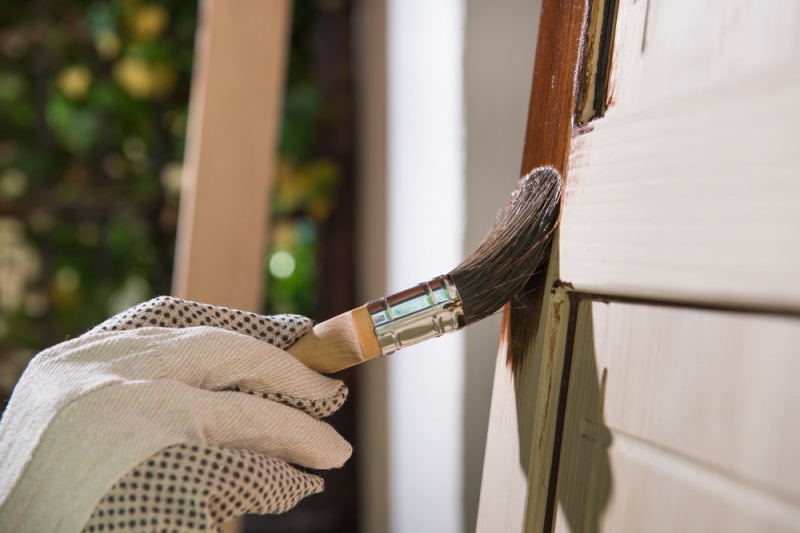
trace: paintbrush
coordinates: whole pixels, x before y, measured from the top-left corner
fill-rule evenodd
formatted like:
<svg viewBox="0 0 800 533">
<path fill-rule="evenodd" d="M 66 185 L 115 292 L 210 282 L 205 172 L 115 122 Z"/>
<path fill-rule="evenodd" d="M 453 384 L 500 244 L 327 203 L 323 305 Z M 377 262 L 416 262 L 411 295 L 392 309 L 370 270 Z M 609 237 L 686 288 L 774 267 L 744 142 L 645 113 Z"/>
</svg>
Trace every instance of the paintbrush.
<svg viewBox="0 0 800 533">
<path fill-rule="evenodd" d="M 552 167 L 542 167 L 521 178 L 507 205 L 499 214 L 487 236 L 470 256 L 449 273 L 395 294 L 376 300 L 319 324 L 290 348 L 288 352 L 311 368 L 321 372 L 334 372 L 469 325 L 491 315 L 522 290 L 527 280 L 549 256 L 551 237 L 557 222 L 561 189 L 561 176 Z"/>
</svg>

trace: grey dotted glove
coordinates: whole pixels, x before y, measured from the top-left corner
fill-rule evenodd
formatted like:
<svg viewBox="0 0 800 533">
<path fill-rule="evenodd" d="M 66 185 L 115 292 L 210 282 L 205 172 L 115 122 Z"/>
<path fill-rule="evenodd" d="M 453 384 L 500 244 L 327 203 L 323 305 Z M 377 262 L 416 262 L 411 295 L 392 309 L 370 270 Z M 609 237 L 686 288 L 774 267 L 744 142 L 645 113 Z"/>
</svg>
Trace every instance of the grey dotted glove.
<svg viewBox="0 0 800 533">
<path fill-rule="evenodd" d="M 291 465 L 320 469 L 342 466 L 352 449 L 330 426 L 318 420 L 338 409 L 348 394 L 345 385 L 308 369 L 283 350 L 311 329 L 311 321 L 295 315 L 268 317 L 161 296 L 117 315 L 80 337 L 44 351 L 32 361 L 16 388 L 0 425 L 0 531 L 212 531 L 225 520 L 246 513 L 277 513 L 290 509 L 303 497 L 323 490 L 322 479 Z"/>
</svg>

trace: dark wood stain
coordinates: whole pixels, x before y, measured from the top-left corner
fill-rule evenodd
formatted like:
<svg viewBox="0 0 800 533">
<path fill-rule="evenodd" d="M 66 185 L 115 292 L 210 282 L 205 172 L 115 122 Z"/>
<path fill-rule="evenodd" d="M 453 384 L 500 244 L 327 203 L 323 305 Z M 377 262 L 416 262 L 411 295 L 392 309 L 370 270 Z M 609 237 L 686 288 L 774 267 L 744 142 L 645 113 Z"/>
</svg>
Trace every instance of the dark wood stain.
<svg viewBox="0 0 800 533">
<path fill-rule="evenodd" d="M 566 181 L 566 177 L 579 81 L 580 62 L 589 5 L 587 0 L 544 0 L 542 9 L 520 176 L 525 175 L 536 167 L 549 165 L 557 169 Z M 506 305 L 506 311 L 512 315 L 506 323 L 511 330 L 506 332 L 510 337 L 508 360 L 512 368 L 516 370 L 533 338 L 539 320 L 544 294 L 550 288 L 545 286 L 546 271 L 533 275 L 521 297 Z"/>
<path fill-rule="evenodd" d="M 610 104 L 609 78 L 611 70 L 611 60 L 613 49 L 618 7 L 618 0 L 606 0 L 604 8 L 603 19 L 603 26 L 600 45 L 600 55 L 597 67 L 596 78 L 595 84 L 596 88 L 594 102 L 595 118 L 599 117 L 604 115 L 608 105 Z"/>
</svg>

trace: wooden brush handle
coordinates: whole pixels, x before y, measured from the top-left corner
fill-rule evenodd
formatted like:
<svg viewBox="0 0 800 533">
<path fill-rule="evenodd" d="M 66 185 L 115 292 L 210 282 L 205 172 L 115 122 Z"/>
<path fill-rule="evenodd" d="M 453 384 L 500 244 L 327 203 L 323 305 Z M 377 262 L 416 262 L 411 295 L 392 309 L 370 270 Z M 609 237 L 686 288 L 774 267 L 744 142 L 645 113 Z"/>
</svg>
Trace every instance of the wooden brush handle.
<svg viewBox="0 0 800 533">
<path fill-rule="evenodd" d="M 319 372 L 329 373 L 341 370 L 381 355 L 381 350 L 374 332 L 374 327 L 367 307 L 363 306 L 330 319 L 315 326 L 312 331 L 303 337 L 287 350 L 292 355 L 310 368 Z"/>
</svg>

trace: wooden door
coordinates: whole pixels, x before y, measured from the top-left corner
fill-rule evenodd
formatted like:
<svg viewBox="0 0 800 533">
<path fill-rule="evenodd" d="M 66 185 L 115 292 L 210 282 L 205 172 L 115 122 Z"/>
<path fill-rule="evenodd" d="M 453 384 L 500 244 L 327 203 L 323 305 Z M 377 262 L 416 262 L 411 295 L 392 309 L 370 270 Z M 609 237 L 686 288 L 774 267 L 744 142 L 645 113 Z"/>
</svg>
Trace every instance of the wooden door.
<svg viewBox="0 0 800 533">
<path fill-rule="evenodd" d="M 547 272 L 533 279 L 534 296 L 512 305 L 498 357 L 478 523 L 478 531 L 800 531 L 800 345 L 800 170 L 794 157 L 800 148 L 800 4 L 793 1 L 711 0 L 595 0 L 591 2 L 547 0 L 543 9 L 522 172 L 546 163 L 561 169 L 566 182 L 560 231 Z"/>
</svg>

